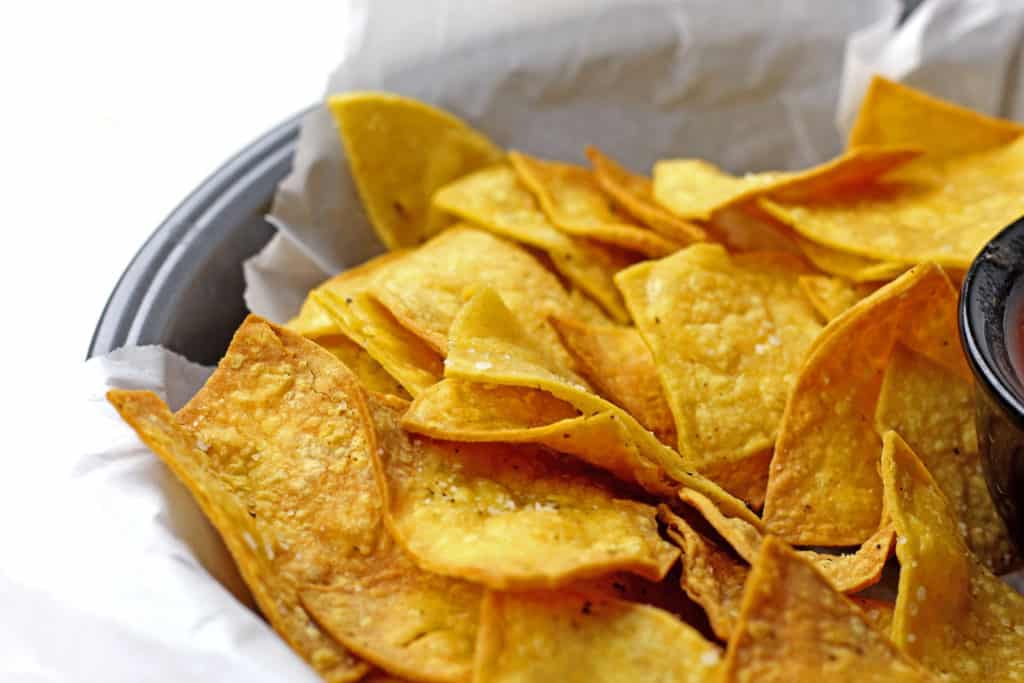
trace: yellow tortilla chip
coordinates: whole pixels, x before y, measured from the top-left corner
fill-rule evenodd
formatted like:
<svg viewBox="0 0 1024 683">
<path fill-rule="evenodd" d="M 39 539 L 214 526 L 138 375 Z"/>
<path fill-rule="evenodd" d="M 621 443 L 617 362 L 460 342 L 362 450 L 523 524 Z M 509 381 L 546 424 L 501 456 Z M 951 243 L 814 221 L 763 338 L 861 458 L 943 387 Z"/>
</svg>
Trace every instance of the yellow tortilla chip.
<svg viewBox="0 0 1024 683">
<path fill-rule="evenodd" d="M 949 324 L 949 311 L 955 316 L 956 294 L 939 267 L 928 264 L 918 267 L 854 305 L 827 327 L 814 345 L 793 386 L 779 432 L 771 467 L 763 518 L 766 530 L 798 545 L 852 546 L 862 543 L 878 529 L 882 511 L 881 483 L 877 468 L 880 441 L 873 427 L 874 415 L 886 363 L 897 337 L 907 344 L 911 337 L 920 348 L 941 335 L 931 333 L 937 326 Z"/>
<path fill-rule="evenodd" d="M 616 278 L 638 327 L 652 353 L 677 427 L 680 452 L 692 454 L 700 468 L 742 460 L 772 447 L 790 387 L 807 351 L 822 327 L 797 282 L 803 272 L 801 262 L 787 255 L 766 253 L 730 255 L 719 245 L 696 245 L 662 261 L 641 263 L 620 273 Z"/>
<path fill-rule="evenodd" d="M 925 158 L 911 163 L 902 169 L 899 180 L 880 182 L 847 195 L 832 195 L 809 202 L 760 201 L 764 208 L 808 239 L 831 248 L 885 261 L 910 264 L 932 261 L 942 265 L 965 269 L 988 240 L 1024 213 L 1024 139 L 1005 145 L 958 156 Z"/>
<path fill-rule="evenodd" d="M 681 575 L 681 586 L 692 599 L 703 607 L 715 635 L 724 640 L 728 639 L 738 620 L 743 590 L 750 569 L 713 542 L 699 534 L 682 518 L 674 514 L 666 505 L 659 508 L 659 518 L 666 526 L 666 535 L 682 549 L 681 561 L 683 568 Z"/>
<path fill-rule="evenodd" d="M 893 431 L 884 436 L 882 468 L 887 503 L 899 534 L 896 551 L 900 564 L 899 585 L 893 621 L 892 636 L 897 645 L 945 680 L 974 681 L 1005 681 L 1024 678 L 1024 598 L 984 568 L 970 552 L 958 528 L 958 522 L 939 486 L 903 440 Z"/>
<path fill-rule="evenodd" d="M 809 240 L 799 235 L 794 235 L 793 239 L 799 250 L 815 267 L 827 273 L 858 283 L 866 283 L 878 281 L 888 281 L 894 279 L 910 268 L 907 264 L 883 262 L 830 248 Z"/>
<path fill-rule="evenodd" d="M 521 182 L 533 193 L 550 222 L 565 233 L 607 243 L 652 257 L 661 257 L 677 250 L 683 245 L 649 229 L 632 224 L 613 212 L 610 202 L 588 170 L 580 166 L 537 159 L 515 151 L 509 153 L 509 159 Z"/>
<path fill-rule="evenodd" d="M 977 112 L 931 96 L 924 92 L 876 75 L 871 82 L 862 102 L 848 140 L 848 148 L 869 145 L 913 145 L 923 148 L 928 155 L 949 156 L 979 151 L 1012 142 L 1024 132 L 1024 126 L 1012 121 L 986 116 Z"/>
<path fill-rule="evenodd" d="M 447 355 L 449 329 L 463 302 L 465 294 L 474 287 L 485 286 L 494 288 L 507 298 L 522 325 L 550 348 L 552 354 L 566 364 L 571 361 L 547 321 L 548 315 L 568 312 L 570 305 L 568 295 L 556 278 L 529 254 L 515 245 L 483 231 L 467 227 L 457 227 L 445 231 L 389 269 L 387 277 L 376 280 L 371 290 L 374 296 L 406 327 L 443 355 Z"/>
<path fill-rule="evenodd" d="M 921 150 L 907 147 L 859 147 L 818 166 L 798 172 L 767 172 L 733 176 L 702 160 L 694 159 L 659 160 L 654 167 L 654 195 L 657 201 L 675 214 L 685 219 L 710 220 L 717 211 L 753 201 L 760 197 L 772 197 L 794 201 L 832 195 L 841 190 L 862 185 L 906 163 L 921 154 Z"/>
<path fill-rule="evenodd" d="M 715 463 L 699 468 L 702 474 L 716 483 L 734 496 L 744 501 L 754 510 L 759 510 L 763 507 L 766 491 L 772 452 L 771 448 L 737 461 Z"/>
<path fill-rule="evenodd" d="M 861 291 L 850 282 L 844 279 L 835 277 L 812 275 L 798 277 L 799 286 L 817 311 L 826 322 L 830 321 L 838 316 L 863 297 Z"/>
<path fill-rule="evenodd" d="M 433 201 L 438 208 L 488 230 L 497 235 L 544 251 L 550 257 L 553 267 L 571 283 L 599 302 L 608 314 L 621 322 L 628 321 L 628 315 L 612 280 L 613 273 L 625 265 L 616 263 L 621 259 L 610 251 L 580 238 L 574 238 L 561 232 L 550 223 L 532 195 L 519 181 L 514 170 L 508 164 L 500 164 L 478 171 L 441 188 L 435 195 Z"/>
<path fill-rule="evenodd" d="M 878 632 L 883 634 L 887 637 L 891 635 L 894 610 L 894 604 L 890 602 L 856 596 L 849 596 L 851 601 L 863 612 L 866 619 Z"/>
<path fill-rule="evenodd" d="M 629 214 L 652 229 L 670 239 L 683 245 L 708 239 L 706 231 L 698 225 L 681 219 L 666 210 L 655 201 L 652 181 L 648 178 L 631 172 L 593 146 L 587 146 L 586 154 L 593 168 L 593 177 L 602 190 Z"/>
<path fill-rule="evenodd" d="M 344 334 L 318 336 L 314 341 L 348 366 L 359 379 L 362 385 L 367 389 L 381 393 L 390 394 L 410 399 L 408 392 L 371 356 L 361 347 Z"/>
<path fill-rule="evenodd" d="M 862 544 L 858 550 L 852 553 L 836 555 L 807 550 L 797 551 L 800 555 L 810 560 L 835 589 L 841 592 L 856 592 L 878 582 L 887 559 L 890 555 L 895 541 L 895 531 L 890 521 L 885 518 L 877 531 Z M 744 520 L 729 517 L 717 508 L 714 503 L 698 492 L 685 490 L 679 493 L 680 499 L 697 509 L 708 523 L 727 541 L 740 557 L 752 564 L 763 541 L 761 532 Z"/>
<path fill-rule="evenodd" d="M 460 176 L 498 161 L 504 153 L 484 136 L 450 114 L 415 100 L 388 93 L 357 92 L 329 97 L 327 103 L 340 132 L 353 177 L 367 214 L 383 244 L 392 249 L 416 245 L 424 241 L 443 226 L 438 216 L 432 215 L 430 201 L 435 190 Z"/>
<path fill-rule="evenodd" d="M 610 325 L 593 325 L 554 316 L 550 321 L 573 358 L 578 371 L 604 397 L 627 411 L 664 443 L 674 445 L 676 439 L 675 426 L 670 409 L 663 393 L 653 357 L 636 328 Z"/>
<path fill-rule="evenodd" d="M 451 343 L 445 367 L 446 377 L 487 384 L 527 387 L 546 391 L 586 414 L 610 413 L 623 424 L 622 433 L 628 435 L 629 445 L 664 471 L 669 478 L 683 485 L 703 492 L 732 513 L 758 526 L 761 522 L 742 502 L 693 470 L 691 461 L 663 444 L 633 417 L 607 400 L 591 392 L 583 381 L 570 369 L 560 365 L 547 348 L 541 344 L 520 325 L 501 299 L 493 290 L 482 289 L 464 305 L 451 329 Z"/>
<path fill-rule="evenodd" d="M 291 553 L 284 554 L 276 544 L 293 536 L 271 533 L 274 523 L 249 514 L 248 501 L 233 490 L 220 473 L 211 470 L 208 456 L 200 447 L 206 444 L 176 423 L 172 414 L 159 398 L 150 392 L 114 391 L 107 397 L 123 418 L 189 490 L 205 515 L 219 532 L 263 614 L 282 638 L 326 680 L 335 683 L 358 680 L 370 667 L 321 631 L 299 604 L 298 586 L 312 570 L 323 572 L 329 567 L 320 556 L 299 564 Z"/>
<path fill-rule="evenodd" d="M 438 439 L 468 442 L 489 442 L 539 444 L 561 453 L 570 454 L 611 473 L 621 480 L 637 484 L 655 495 L 669 495 L 674 489 L 673 483 L 656 463 L 644 457 L 632 443 L 625 425 L 611 412 L 582 415 L 570 404 L 543 391 L 521 387 L 480 384 L 454 379 L 445 379 L 418 396 L 403 416 L 402 425 L 406 430 Z"/>
<path fill-rule="evenodd" d="M 871 626 L 861 611 L 846 597 L 833 589 L 808 560 L 802 558 L 783 542 L 768 536 L 761 546 L 745 588 L 739 621 L 729 640 L 721 681 L 787 682 L 810 680 L 851 681 L 932 681 L 932 677 Z"/>
<path fill-rule="evenodd" d="M 370 396 L 380 447 L 375 454 L 388 501 L 387 520 L 396 539 L 427 569 L 501 589 L 553 588 L 580 579 L 615 571 L 630 571 L 655 580 L 662 578 L 677 558 L 677 551 L 659 537 L 652 507 L 618 498 L 583 465 L 534 447 L 518 445 L 455 443 L 408 435 L 399 425 L 405 406 L 395 398 L 386 403 Z"/>
<path fill-rule="evenodd" d="M 994 573 L 1003 573 L 1013 568 L 1017 556 L 1004 523 L 998 514 L 987 488 L 981 466 L 974 420 L 974 395 L 973 384 L 921 355 L 898 345 L 892 354 L 884 379 L 875 417 L 876 427 L 880 435 L 891 430 L 898 433 L 916 453 L 946 496 L 957 518 L 960 531 L 976 556 Z"/>
<path fill-rule="evenodd" d="M 720 659 L 720 648 L 703 638 L 696 630 L 661 609 L 591 594 L 566 592 L 506 593 L 489 592 L 484 600 L 474 677 L 476 683 L 530 682 L 593 683 L 631 681 L 671 681 L 681 683 L 702 683 L 716 680 Z"/>
</svg>

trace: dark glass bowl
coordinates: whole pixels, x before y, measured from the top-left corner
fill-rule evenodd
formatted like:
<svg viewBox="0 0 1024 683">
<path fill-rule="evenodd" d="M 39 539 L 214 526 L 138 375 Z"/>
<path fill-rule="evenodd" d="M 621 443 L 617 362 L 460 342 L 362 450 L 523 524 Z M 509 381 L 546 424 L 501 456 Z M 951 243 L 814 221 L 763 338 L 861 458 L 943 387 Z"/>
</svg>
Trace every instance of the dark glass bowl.
<svg viewBox="0 0 1024 683">
<path fill-rule="evenodd" d="M 989 488 L 998 509 L 1019 549 L 1024 550 L 1024 386 L 1015 364 L 1016 354 L 1021 351 L 1017 317 L 1024 309 L 1024 217 L 1006 228 L 990 241 L 973 262 L 963 282 L 959 307 L 961 341 L 976 379 L 976 422 L 982 461 Z"/>
</svg>

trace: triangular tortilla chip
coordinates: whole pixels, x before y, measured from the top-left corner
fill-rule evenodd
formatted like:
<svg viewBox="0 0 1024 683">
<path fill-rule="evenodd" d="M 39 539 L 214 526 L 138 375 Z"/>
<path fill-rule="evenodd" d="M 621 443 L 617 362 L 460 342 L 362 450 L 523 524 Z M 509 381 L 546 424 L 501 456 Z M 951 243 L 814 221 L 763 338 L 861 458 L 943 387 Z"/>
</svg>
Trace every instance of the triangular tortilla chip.
<svg viewBox="0 0 1024 683">
<path fill-rule="evenodd" d="M 518 682 L 615 683 L 626 681 L 670 681 L 680 683 L 709 683 L 716 680 L 720 659 L 720 647 L 704 639 L 696 630 L 661 609 L 587 593 L 558 592 L 514 593 L 489 592 L 485 598 L 481 616 L 481 631 L 473 680 L 478 683 Z"/>
<path fill-rule="evenodd" d="M 848 148 L 870 145 L 911 145 L 923 148 L 928 155 L 948 156 L 984 150 L 1011 142 L 1024 133 L 1024 126 L 1016 122 L 987 116 L 980 113 L 934 97 L 924 92 L 876 75 L 867 90 L 850 133 Z"/>
<path fill-rule="evenodd" d="M 799 260 L 781 253 L 756 252 L 731 256 L 719 245 L 696 245 L 668 258 L 631 267 L 615 277 L 636 323 L 653 355 L 678 432 L 680 452 L 691 454 L 701 469 L 749 458 L 773 446 L 789 389 L 808 349 L 822 328 L 815 313 L 799 287 L 797 277 L 807 272 Z"/>
<path fill-rule="evenodd" d="M 972 681 L 1007 681 L 1024 677 L 1024 598 L 984 568 L 970 552 L 958 528 L 959 524 L 939 486 L 904 441 L 893 431 L 884 435 L 882 469 L 887 503 L 899 534 L 896 551 L 901 567 L 892 634 L 895 643 L 945 680 Z"/>
<path fill-rule="evenodd" d="M 610 413 L 623 423 L 623 430 L 639 453 L 659 467 L 673 480 L 683 485 L 703 492 L 732 513 L 759 526 L 760 520 L 740 501 L 709 480 L 695 472 L 690 461 L 662 443 L 633 417 L 607 400 L 591 392 L 583 381 L 569 368 L 559 365 L 547 348 L 541 344 L 520 325 L 494 290 L 482 289 L 464 305 L 451 329 L 449 354 L 446 360 L 446 377 L 487 384 L 533 388 L 546 391 L 586 414 Z"/>
<path fill-rule="evenodd" d="M 959 527 L 972 551 L 993 573 L 1004 573 L 1012 569 L 1018 558 L 1004 523 L 998 514 L 988 490 L 982 470 L 975 427 L 973 383 L 917 353 L 897 344 L 888 364 L 875 417 L 876 427 L 879 435 L 891 430 L 898 433 L 921 459 L 946 496 L 958 520 Z"/>
<path fill-rule="evenodd" d="M 628 322 L 628 315 L 612 280 L 614 273 L 626 264 L 620 262 L 621 256 L 607 247 L 564 234 L 550 223 L 531 194 L 519 181 L 513 169 L 508 164 L 499 164 L 473 173 L 440 189 L 432 200 L 438 208 L 502 237 L 542 250 L 550 257 L 552 266 L 566 279 L 598 302 L 611 317 L 621 322 Z"/>
<path fill-rule="evenodd" d="M 678 218 L 658 204 L 654 198 L 653 184 L 650 178 L 632 173 L 594 147 L 589 145 L 586 149 L 586 154 L 593 168 L 593 175 L 599 186 L 622 208 L 639 221 L 668 238 L 683 245 L 708 239 L 706 231 L 698 225 Z"/>
<path fill-rule="evenodd" d="M 550 321 L 573 358 L 578 371 L 604 397 L 627 411 L 665 443 L 674 445 L 676 440 L 675 424 L 663 391 L 651 353 L 637 330 L 631 327 L 589 324 L 561 317 L 552 317 Z"/>
<path fill-rule="evenodd" d="M 371 395 L 371 406 L 380 446 L 374 455 L 387 495 L 386 518 L 395 537 L 425 569 L 464 578 L 498 589 L 553 588 L 577 580 L 615 571 L 630 571 L 655 580 L 662 578 L 677 558 L 677 551 L 659 537 L 653 507 L 620 498 L 585 465 L 531 446 L 445 442 L 407 434 L 399 425 L 405 405 L 391 396 L 387 402 Z"/>
<path fill-rule="evenodd" d="M 844 189 L 863 185 L 920 155 L 922 150 L 906 147 L 859 147 L 818 166 L 798 172 L 766 172 L 734 177 L 702 159 L 675 159 L 658 161 L 654 167 L 654 194 L 657 201 L 678 216 L 686 219 L 711 220 L 714 214 L 727 208 L 751 202 L 761 197 L 772 197 L 794 201 L 823 196 L 830 196 Z"/>
<path fill-rule="evenodd" d="M 412 99 L 389 93 L 355 92 L 328 97 L 327 104 L 339 129 L 353 177 L 367 214 L 383 244 L 392 249 L 420 244 L 443 226 L 438 216 L 431 215 L 430 199 L 436 189 L 464 174 L 496 162 L 504 153 L 485 137 L 449 113 Z"/>
<path fill-rule="evenodd" d="M 896 338 L 936 355 L 944 355 L 952 333 L 937 334 L 935 330 L 955 323 L 956 294 L 941 269 L 931 264 L 917 267 L 853 306 L 826 327 L 814 344 L 790 394 L 773 457 L 763 517 L 767 531 L 798 545 L 853 546 L 863 542 L 877 531 L 882 513 L 881 483 L 877 468 L 880 441 L 872 425 L 885 366 Z"/>
<path fill-rule="evenodd" d="M 847 598 L 833 589 L 808 560 L 802 558 L 783 542 L 768 536 L 761 546 L 745 588 L 739 621 L 730 638 L 724 663 L 723 683 L 737 681 L 799 681 L 819 679 L 836 681 L 933 681 L 932 677 L 869 624 L 863 613 Z"/>
<path fill-rule="evenodd" d="M 520 180 L 535 196 L 548 219 L 558 228 L 568 234 L 603 242 L 641 253 L 650 257 L 660 257 L 678 250 L 682 245 L 650 229 L 633 224 L 613 212 L 611 204 L 590 172 L 580 166 L 538 159 L 513 151 L 508 157 Z"/>
</svg>

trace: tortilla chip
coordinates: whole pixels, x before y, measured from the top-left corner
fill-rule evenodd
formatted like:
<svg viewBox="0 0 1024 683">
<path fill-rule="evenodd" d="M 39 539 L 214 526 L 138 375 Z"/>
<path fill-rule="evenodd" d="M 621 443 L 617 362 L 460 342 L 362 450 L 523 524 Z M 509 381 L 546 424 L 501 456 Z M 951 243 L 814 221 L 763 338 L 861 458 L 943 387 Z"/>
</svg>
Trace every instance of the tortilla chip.
<svg viewBox="0 0 1024 683">
<path fill-rule="evenodd" d="M 883 601 L 874 599 L 855 596 L 849 596 L 850 600 L 862 611 L 867 621 L 880 633 L 889 638 L 892 630 L 892 623 L 894 612 L 894 607 L 893 603 Z"/>
<path fill-rule="evenodd" d="M 590 391 L 584 382 L 570 369 L 560 365 L 547 348 L 520 325 L 501 299 L 493 290 L 485 289 L 479 291 L 464 305 L 451 329 L 451 343 L 445 369 L 446 377 L 486 384 L 527 387 L 546 391 L 586 414 L 610 413 L 622 423 L 622 433 L 629 438 L 628 448 L 634 448 L 644 457 L 662 469 L 669 478 L 683 485 L 703 492 L 732 513 L 757 525 L 761 522 L 744 504 L 711 481 L 695 472 L 690 461 L 662 443 L 627 412 Z"/>
<path fill-rule="evenodd" d="M 715 213 L 707 228 L 712 236 L 712 241 L 722 244 L 731 252 L 756 251 L 785 252 L 800 255 L 801 251 L 796 242 L 799 238 L 791 228 L 762 210 L 755 204 L 728 207 Z"/>
<path fill-rule="evenodd" d="M 931 677 L 870 625 L 861 611 L 846 597 L 833 589 L 808 560 L 802 558 L 783 542 L 768 536 L 762 544 L 745 587 L 739 621 L 730 638 L 724 663 L 722 681 L 794 681 L 815 680 L 858 681 L 931 681 Z"/>
<path fill-rule="evenodd" d="M 965 269 L 989 239 L 1024 213 L 1024 139 L 1005 145 L 969 154 L 949 157 L 930 157 L 912 162 L 902 169 L 899 180 L 880 182 L 847 195 L 832 195 L 810 202 L 760 201 L 764 208 L 808 239 L 832 248 L 879 260 L 911 264 L 933 261 L 942 265 Z"/>
<path fill-rule="evenodd" d="M 891 636 L 897 645 L 932 671 L 949 680 L 982 681 L 1006 681 L 1024 677 L 1024 597 L 985 569 L 970 552 L 961 534 L 955 514 L 939 486 L 904 441 L 893 431 L 884 435 L 882 470 L 887 502 L 899 535 L 896 551 L 901 568 Z"/>
<path fill-rule="evenodd" d="M 838 316 L 863 297 L 860 291 L 850 282 L 844 279 L 835 277 L 806 275 L 798 278 L 799 285 L 810 302 L 826 322 L 830 321 Z"/>
<path fill-rule="evenodd" d="M 830 274 L 858 283 L 868 283 L 878 281 L 891 281 L 910 268 L 905 263 L 892 263 L 880 261 L 833 249 L 809 240 L 799 235 L 794 235 L 794 242 L 802 254 L 818 269 Z"/>
<path fill-rule="evenodd" d="M 581 166 L 537 159 L 514 151 L 509 153 L 509 159 L 521 182 L 533 193 L 550 222 L 565 233 L 606 243 L 641 253 L 650 257 L 660 257 L 677 251 L 682 245 L 652 230 L 632 224 L 614 212 L 609 201 L 590 172 Z"/>
<path fill-rule="evenodd" d="M 664 443 L 674 445 L 676 439 L 675 426 L 670 409 L 665 399 L 655 365 L 649 350 L 636 328 L 607 325 L 590 325 L 565 318 L 553 317 L 549 320 L 574 360 L 576 368 L 597 390 L 599 394 L 627 411 Z"/>
<path fill-rule="evenodd" d="M 925 344 L 935 326 L 949 324 L 948 311 L 955 313 L 956 294 L 939 267 L 928 264 L 918 267 L 854 305 L 826 327 L 814 345 L 797 378 L 786 407 L 772 461 L 763 518 L 767 531 L 798 545 L 852 546 L 860 544 L 878 530 L 882 511 L 881 483 L 877 468 L 880 441 L 872 426 L 884 370 L 895 341 L 913 338 L 919 347 Z"/>
<path fill-rule="evenodd" d="M 1013 568 L 1017 556 L 1004 523 L 998 514 L 987 488 L 981 465 L 974 419 L 974 385 L 921 355 L 896 345 L 886 371 L 875 417 L 876 427 L 880 435 L 891 430 L 896 431 L 916 453 L 944 493 L 957 518 L 960 531 L 976 556 L 994 573 L 1003 573 Z"/>
<path fill-rule="evenodd" d="M 552 588 L 580 579 L 614 571 L 629 571 L 658 581 L 677 559 L 677 551 L 659 537 L 652 507 L 614 497 L 613 491 L 599 481 L 586 466 L 536 448 L 518 445 L 454 443 L 407 435 L 399 426 L 404 406 L 394 398 L 387 404 L 370 396 L 380 447 L 375 454 L 387 495 L 387 520 L 395 538 L 428 570 L 464 578 L 498 589 Z"/>
<path fill-rule="evenodd" d="M 430 201 L 435 190 L 464 174 L 494 163 L 502 157 L 502 151 L 481 134 L 450 114 L 415 100 L 388 93 L 356 92 L 328 97 L 327 104 L 339 129 L 354 180 L 367 214 L 382 242 L 390 249 L 418 245 L 444 226 L 438 216 L 432 215 Z"/>
<path fill-rule="evenodd" d="M 832 195 L 844 189 L 861 186 L 921 155 L 921 150 L 907 147 L 859 147 L 818 166 L 798 172 L 766 172 L 734 177 L 702 159 L 676 159 L 658 161 L 654 167 L 654 195 L 657 201 L 676 215 L 685 219 L 710 220 L 717 211 L 755 201 L 759 196 L 797 201 Z"/>
<path fill-rule="evenodd" d="M 670 495 L 674 490 L 674 484 L 657 464 L 644 457 L 632 442 L 625 425 L 609 411 L 583 416 L 571 405 L 543 391 L 528 388 L 480 384 L 453 379 L 445 379 L 416 398 L 402 418 L 402 425 L 406 430 L 438 439 L 468 442 L 494 442 L 544 445 L 558 452 L 570 454 L 611 473 L 621 480 L 636 484 L 656 495 Z"/>
<path fill-rule="evenodd" d="M 696 245 L 662 261 L 641 263 L 624 271 L 616 277 L 636 324 L 651 350 L 676 423 L 680 452 L 692 454 L 701 469 L 743 459 L 763 452 L 773 444 L 790 387 L 810 345 L 822 328 L 798 284 L 803 264 L 786 254 L 754 253 L 731 256 L 719 245 Z"/>
<path fill-rule="evenodd" d="M 442 188 L 435 194 L 433 202 L 438 208 L 484 228 L 497 235 L 544 251 L 551 259 L 553 266 L 571 283 L 599 302 L 609 315 L 622 322 L 628 321 L 628 315 L 612 280 L 613 273 L 626 264 L 616 267 L 619 258 L 608 251 L 583 239 L 564 234 L 549 222 L 532 195 L 519 181 L 514 170 L 505 163 L 478 171 Z"/>
<path fill-rule="evenodd" d="M 659 519 L 665 524 L 667 536 L 682 549 L 681 561 L 683 566 L 681 577 L 681 586 L 692 599 L 703 607 L 713 631 L 720 638 L 727 640 L 738 620 L 743 590 L 749 571 L 748 567 L 716 544 L 698 533 L 682 518 L 674 514 L 666 505 L 659 507 Z"/>
<path fill-rule="evenodd" d="M 810 560 L 835 589 L 841 592 L 856 592 L 878 582 L 895 541 L 895 531 L 890 521 L 884 519 L 878 530 L 853 553 L 835 555 L 806 550 L 797 551 L 800 555 Z M 763 541 L 761 532 L 744 520 L 732 518 L 722 513 L 714 503 L 698 492 L 685 490 L 679 493 L 680 499 L 697 509 L 705 519 L 730 545 L 740 557 L 752 564 Z"/>
<path fill-rule="evenodd" d="M 767 449 L 762 452 L 737 461 L 718 463 L 700 467 L 702 474 L 716 483 L 731 494 L 747 503 L 754 510 L 760 510 L 764 503 L 770 466 L 773 454 L 771 449 Z"/>
<path fill-rule="evenodd" d="M 847 148 L 869 145 L 913 145 L 924 149 L 928 155 L 949 156 L 980 151 L 1012 142 L 1024 132 L 1024 126 L 1012 121 L 986 116 L 980 113 L 931 96 L 924 92 L 876 75 L 867 90 L 850 133 Z"/>
<path fill-rule="evenodd" d="M 360 346 L 343 334 L 316 337 L 314 341 L 341 361 L 359 378 L 361 384 L 367 389 L 381 393 L 390 394 L 410 399 L 408 392 L 371 356 Z"/>
<path fill-rule="evenodd" d="M 694 242 L 708 240 L 706 230 L 695 224 L 678 218 L 658 204 L 654 198 L 653 183 L 649 178 L 631 172 L 593 146 L 588 146 L 585 151 L 593 169 L 593 176 L 599 186 L 621 207 L 631 216 L 672 241 L 685 245 Z"/>
<path fill-rule="evenodd" d="M 476 683 L 523 682 L 592 683 L 630 681 L 671 681 L 683 683 L 701 683 L 716 680 L 721 649 L 703 638 L 696 630 L 661 609 L 591 594 L 567 592 L 507 593 L 489 592 L 484 600 L 474 673 Z"/>
</svg>

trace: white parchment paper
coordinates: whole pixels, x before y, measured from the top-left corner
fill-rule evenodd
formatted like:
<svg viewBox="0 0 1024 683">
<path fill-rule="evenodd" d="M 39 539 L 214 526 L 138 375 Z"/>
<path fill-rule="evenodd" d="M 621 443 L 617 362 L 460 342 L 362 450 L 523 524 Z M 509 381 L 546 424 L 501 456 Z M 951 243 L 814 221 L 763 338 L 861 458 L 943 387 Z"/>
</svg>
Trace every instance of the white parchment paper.
<svg viewBox="0 0 1024 683">
<path fill-rule="evenodd" d="M 835 153 L 871 73 L 883 73 L 987 112 L 1024 119 L 1021 66 L 1024 8 L 1019 2 L 928 0 L 901 26 L 897 0 L 736 2 L 713 0 L 627 2 L 571 0 L 406 3 L 399 0 L 353 0 L 355 22 L 338 30 L 347 57 L 330 78 L 328 93 L 356 88 L 390 89 L 437 103 L 466 118 L 502 144 L 550 157 L 580 161 L 584 144 L 597 144 L 639 171 L 661 156 L 703 156 L 735 171 L 803 167 Z M 52 406 L 54 430 L 38 453 L 11 453 L 0 486 L 0 517 L 5 519 L 0 564 L 0 680 L 23 682 L 315 681 L 315 677 L 250 608 L 250 600 L 219 540 L 184 490 L 118 419 L 102 397 L 109 387 L 154 389 L 177 408 L 200 386 L 208 371 L 160 348 L 125 349 L 85 364 L 77 376 L 62 378 Z M 380 250 L 361 210 L 329 117 L 321 108 L 305 120 L 292 175 L 280 186 L 271 218 L 281 231 L 262 253 L 244 264 L 251 310 L 279 322 L 293 316 L 309 286 Z"/>
</svg>

